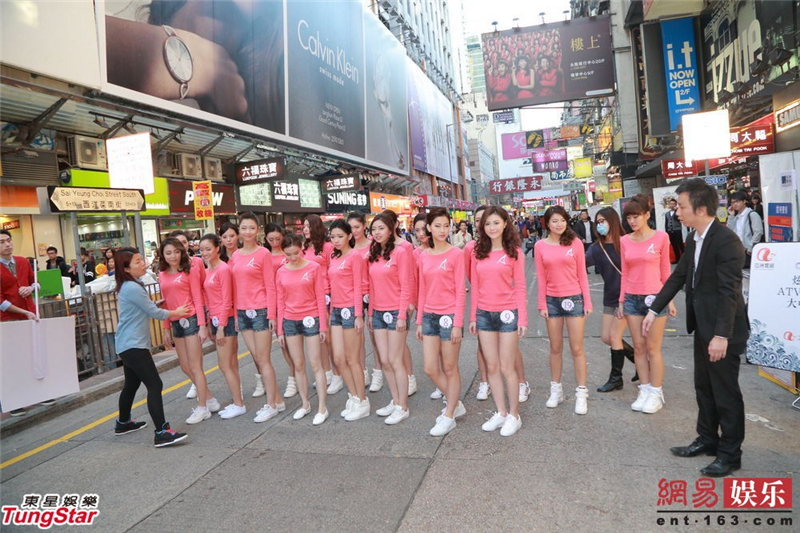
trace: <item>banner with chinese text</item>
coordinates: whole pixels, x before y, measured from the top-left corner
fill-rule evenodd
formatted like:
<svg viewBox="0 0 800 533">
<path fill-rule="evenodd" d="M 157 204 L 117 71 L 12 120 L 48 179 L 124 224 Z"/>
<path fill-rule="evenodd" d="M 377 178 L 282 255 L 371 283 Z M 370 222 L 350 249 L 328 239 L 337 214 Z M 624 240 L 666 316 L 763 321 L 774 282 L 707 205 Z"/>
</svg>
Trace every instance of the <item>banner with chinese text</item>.
<svg viewBox="0 0 800 533">
<path fill-rule="evenodd" d="M 212 196 L 212 185 L 211 180 L 192 182 L 192 188 L 194 196 L 194 208 L 195 220 L 213 220 L 214 216 L 214 210 Z"/>
</svg>

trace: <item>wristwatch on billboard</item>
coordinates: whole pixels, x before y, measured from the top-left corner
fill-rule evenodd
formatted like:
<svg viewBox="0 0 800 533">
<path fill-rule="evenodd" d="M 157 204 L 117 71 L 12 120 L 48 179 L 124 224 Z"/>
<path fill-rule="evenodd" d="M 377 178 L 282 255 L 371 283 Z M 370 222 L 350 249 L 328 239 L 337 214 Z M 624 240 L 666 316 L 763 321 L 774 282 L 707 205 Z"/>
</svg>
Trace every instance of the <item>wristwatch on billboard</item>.
<svg viewBox="0 0 800 533">
<path fill-rule="evenodd" d="M 179 91 L 179 96 L 182 101 L 187 96 L 189 89 L 189 82 L 192 78 L 193 74 L 193 60 L 190 52 L 184 41 L 178 36 L 173 28 L 164 24 L 163 27 L 168 36 L 164 44 L 164 58 L 167 69 L 172 77 L 180 84 Z"/>
</svg>

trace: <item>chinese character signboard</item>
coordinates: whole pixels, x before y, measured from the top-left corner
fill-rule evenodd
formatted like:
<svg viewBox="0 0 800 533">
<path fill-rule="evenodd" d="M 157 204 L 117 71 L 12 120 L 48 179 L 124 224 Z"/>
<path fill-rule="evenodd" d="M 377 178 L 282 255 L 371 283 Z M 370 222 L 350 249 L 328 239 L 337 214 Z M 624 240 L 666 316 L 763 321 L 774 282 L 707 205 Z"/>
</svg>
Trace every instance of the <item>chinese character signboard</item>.
<svg viewBox="0 0 800 533">
<path fill-rule="evenodd" d="M 214 216 L 212 189 L 211 181 L 199 181 L 192 183 L 192 187 L 194 196 L 194 216 L 195 220 L 213 220 Z"/>
<path fill-rule="evenodd" d="M 695 164 L 695 161 L 686 161 L 679 159 L 665 159 L 661 161 L 662 174 L 665 180 L 679 179 L 698 175 L 698 170 Z"/>
<path fill-rule="evenodd" d="M 573 173 L 575 178 L 587 178 L 593 176 L 593 164 L 594 162 L 592 158 L 579 158 L 574 160 L 573 165 Z"/>
<path fill-rule="evenodd" d="M 681 115 L 701 111 L 699 81 L 693 18 L 683 18 L 661 22 L 665 71 L 667 86 L 667 95 L 670 120 L 670 131 L 676 131 L 681 123 Z"/>
<path fill-rule="evenodd" d="M 538 176 L 500 180 L 492 180 L 489 184 L 489 190 L 491 195 L 511 194 L 532 191 L 541 190 L 542 176 Z"/>
<path fill-rule="evenodd" d="M 697 512 L 720 513 L 724 511 L 733 513 L 730 524 L 747 523 L 746 514 L 739 518 L 735 513 L 739 510 L 749 509 L 751 514 L 754 510 L 777 511 L 783 509 L 792 509 L 792 478 L 768 478 L 764 477 L 740 478 L 725 477 L 718 485 L 717 480 L 710 478 L 699 478 L 690 485 L 686 479 L 659 479 L 657 486 L 656 500 L 657 513 L 676 513 L 683 509 L 693 509 Z M 710 514 L 698 518 L 694 523 L 706 525 L 710 523 Z M 718 525 L 725 525 L 725 518 L 721 513 L 714 522 Z M 658 525 L 666 524 L 666 519 L 659 517 Z"/>
<path fill-rule="evenodd" d="M 284 159 L 281 157 L 264 159 L 242 163 L 236 165 L 236 175 L 237 183 L 241 185 L 255 183 L 260 183 L 268 180 L 285 178 L 286 173 Z"/>
<path fill-rule="evenodd" d="M 795 372 L 800 372 L 800 312 L 800 270 L 796 267 L 800 256 L 800 242 L 772 242 L 757 244 L 753 249 L 750 275 L 749 298 L 748 302 L 751 331 L 747 346 L 747 360 L 753 364 Z"/>
<path fill-rule="evenodd" d="M 322 179 L 322 187 L 323 193 L 328 193 L 342 191 L 348 191 L 361 189 L 360 176 L 356 174 L 350 174 L 352 175 L 332 176 L 326 177 Z"/>
<path fill-rule="evenodd" d="M 731 141 L 731 156 L 747 156 L 751 155 L 773 153 L 775 152 L 774 125 L 770 123 L 756 125 L 750 125 L 739 128 L 732 128 L 730 133 Z"/>
<path fill-rule="evenodd" d="M 327 211 L 332 213 L 337 212 L 348 212 L 352 211 L 365 212 L 369 212 L 369 197 L 367 193 L 363 191 L 344 191 L 340 192 L 331 192 L 326 194 L 326 199 Z"/>
<path fill-rule="evenodd" d="M 295 202 L 299 203 L 300 199 L 299 184 L 292 181 L 272 181 L 273 193 L 273 198 L 276 200 Z"/>
<path fill-rule="evenodd" d="M 613 94 L 614 76 L 609 16 L 575 19 L 560 23 L 554 23 L 483 34 L 482 41 L 489 105 L 489 110 L 507 109 L 539 104 L 585 98 L 605 94 Z M 517 79 L 512 84 L 512 75 Z"/>
<path fill-rule="evenodd" d="M 51 212 L 55 213 L 62 212 L 106 212 L 110 210 L 142 212 L 146 210 L 145 196 L 143 190 L 125 189 L 112 189 L 77 187 L 48 186 L 47 191 Z"/>
<path fill-rule="evenodd" d="M 379 213 L 389 208 L 399 214 L 411 214 L 410 199 L 407 197 L 381 193 L 377 193 L 369 192 L 370 202 L 370 211 L 373 213 Z"/>
</svg>

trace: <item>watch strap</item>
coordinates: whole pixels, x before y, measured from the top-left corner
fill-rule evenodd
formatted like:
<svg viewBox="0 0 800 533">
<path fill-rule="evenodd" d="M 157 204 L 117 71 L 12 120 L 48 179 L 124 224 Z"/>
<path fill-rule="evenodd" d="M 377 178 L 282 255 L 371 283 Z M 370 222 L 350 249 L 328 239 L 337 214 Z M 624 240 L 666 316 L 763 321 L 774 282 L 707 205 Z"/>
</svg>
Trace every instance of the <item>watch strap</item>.
<svg viewBox="0 0 800 533">
<path fill-rule="evenodd" d="M 189 89 L 189 83 L 175 80 L 179 82 L 179 99 L 181 100 L 185 99 L 188 93 Z M 168 25 L 162 25 L 162 27 L 165 31 L 168 37 L 168 38 L 173 37 L 180 40 L 180 38 L 172 27 Z"/>
</svg>

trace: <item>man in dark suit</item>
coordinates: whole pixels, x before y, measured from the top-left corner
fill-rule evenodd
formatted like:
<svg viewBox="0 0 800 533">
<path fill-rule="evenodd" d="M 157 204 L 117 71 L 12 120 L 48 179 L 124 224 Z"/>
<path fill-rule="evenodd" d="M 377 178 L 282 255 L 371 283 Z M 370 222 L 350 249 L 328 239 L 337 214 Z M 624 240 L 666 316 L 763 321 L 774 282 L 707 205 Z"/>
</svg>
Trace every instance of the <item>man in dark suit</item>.
<svg viewBox="0 0 800 533">
<path fill-rule="evenodd" d="M 741 353 L 745 351 L 749 330 L 742 293 L 742 263 L 744 259 L 744 248 L 736 234 L 716 220 L 718 193 L 701 179 L 695 178 L 682 183 L 678 188 L 678 216 L 683 224 L 694 229 L 688 236 L 684 254 L 655 300 L 642 326 L 643 334 L 647 334 L 658 313 L 684 288 L 686 293 L 687 327 L 689 333 L 694 333 L 694 378 L 698 406 L 697 439 L 689 445 L 670 448 L 673 454 L 682 457 L 693 457 L 703 454 L 716 456 L 716 460 L 701 470 L 702 475 L 716 477 L 725 476 L 741 467 L 741 447 L 745 432 L 744 404 L 738 380 Z"/>
<path fill-rule="evenodd" d="M 584 209 L 580 212 L 578 220 L 573 224 L 572 228 L 584 244 L 585 251 L 595 240 L 595 226 L 593 221 L 591 221 L 588 210 Z"/>
</svg>

